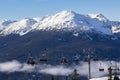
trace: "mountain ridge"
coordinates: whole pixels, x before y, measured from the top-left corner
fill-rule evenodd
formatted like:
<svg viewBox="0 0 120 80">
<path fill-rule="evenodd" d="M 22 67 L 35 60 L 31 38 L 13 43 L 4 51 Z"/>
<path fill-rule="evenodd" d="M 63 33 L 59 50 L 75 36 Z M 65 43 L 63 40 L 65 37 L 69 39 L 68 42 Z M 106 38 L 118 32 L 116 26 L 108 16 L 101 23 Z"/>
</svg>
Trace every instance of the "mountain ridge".
<svg viewBox="0 0 120 80">
<path fill-rule="evenodd" d="M 15 21 L 8 20 L 1 22 L 0 23 L 0 35 L 4 35 L 3 36 L 11 34 L 17 34 L 21 35 L 21 36 L 26 34 L 32 31 L 39 30 L 47 30 L 45 31 L 52 30 L 62 30 L 69 31 L 73 30 L 82 31 L 93 31 L 93 30 L 99 33 L 105 34 L 108 35 L 113 35 L 115 33 L 119 33 L 120 31 L 120 22 L 118 21 L 111 21 L 109 20 L 100 13 L 94 14 L 83 15 L 75 12 L 74 11 L 70 11 L 66 10 L 56 14 L 48 16 L 37 18 L 26 18 L 21 20 Z"/>
</svg>

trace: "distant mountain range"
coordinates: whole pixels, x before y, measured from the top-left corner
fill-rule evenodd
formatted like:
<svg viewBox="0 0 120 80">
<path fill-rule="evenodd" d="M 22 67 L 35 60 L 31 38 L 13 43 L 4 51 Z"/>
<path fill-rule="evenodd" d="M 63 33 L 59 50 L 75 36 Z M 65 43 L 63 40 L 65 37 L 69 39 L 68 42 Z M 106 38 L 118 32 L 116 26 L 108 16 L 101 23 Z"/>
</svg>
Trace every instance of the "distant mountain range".
<svg viewBox="0 0 120 80">
<path fill-rule="evenodd" d="M 39 18 L 26 18 L 18 21 L 6 20 L 0 21 L 0 56 L 5 58 L 1 58 L 1 61 L 16 59 L 23 61 L 31 54 L 33 57 L 38 56 L 42 54 L 47 47 L 47 52 L 51 60 L 55 60 L 54 59 L 60 60 L 56 57 L 64 56 L 63 55 L 69 58 L 72 56 L 77 55 L 83 55 L 82 53 L 82 49 L 87 48 L 97 49 L 99 55 L 105 58 L 113 59 L 118 58 L 120 57 L 120 48 L 119 50 L 120 44 L 120 22 L 118 21 L 111 21 L 99 13 L 97 14 L 92 14 L 84 15 L 71 11 L 63 11 L 61 12 L 56 14 L 43 17 Z"/>
<path fill-rule="evenodd" d="M 120 22 L 118 21 L 111 21 L 109 20 L 101 14 L 99 13 L 95 14 L 91 14 L 85 15 L 79 14 L 75 12 L 71 11 L 63 11 L 61 12 L 56 14 L 43 17 L 37 18 L 27 18 L 20 20 L 17 21 L 7 20 L 0 21 L 0 35 L 4 35 L 15 34 L 24 35 L 32 31 L 32 32 L 38 30 L 43 30 L 47 31 L 54 30 L 60 31 L 58 30 L 70 31 L 74 30 L 79 31 L 84 31 L 95 32 L 103 34 L 112 35 L 115 33 L 119 33 L 120 31 Z"/>
<path fill-rule="evenodd" d="M 60 61 L 62 57 L 64 57 L 68 60 L 68 64 L 72 64 L 75 56 L 76 56 L 82 61 L 88 55 L 83 54 L 83 49 L 87 49 L 96 50 L 97 53 L 91 56 L 92 57 L 97 58 L 101 60 L 120 60 L 120 22 L 118 21 L 111 21 L 99 13 L 97 14 L 92 14 L 84 15 L 71 11 L 63 11 L 61 12 L 56 14 L 43 17 L 39 18 L 27 18 L 20 20 L 17 21 L 7 20 L 0 21 L 0 62 L 15 60 L 17 60 L 20 62 L 26 62 L 29 57 L 33 57 L 36 61 L 40 61 L 38 60 L 43 57 L 44 52 L 47 55 L 43 58 L 48 59 L 47 64 L 57 65 L 61 65 Z M 38 80 L 38 79 L 42 80 L 46 80 L 50 79 L 50 75 L 46 75 L 36 74 L 37 76 L 34 77 L 35 73 L 22 73 L 17 72 L 15 73 L 6 74 L 4 73 L 0 73 L 0 80 L 25 80 L 29 79 Z M 88 79 L 84 79 L 82 80 L 86 80 Z M 41 62 L 37 62 L 40 63 L 42 63 Z"/>
</svg>

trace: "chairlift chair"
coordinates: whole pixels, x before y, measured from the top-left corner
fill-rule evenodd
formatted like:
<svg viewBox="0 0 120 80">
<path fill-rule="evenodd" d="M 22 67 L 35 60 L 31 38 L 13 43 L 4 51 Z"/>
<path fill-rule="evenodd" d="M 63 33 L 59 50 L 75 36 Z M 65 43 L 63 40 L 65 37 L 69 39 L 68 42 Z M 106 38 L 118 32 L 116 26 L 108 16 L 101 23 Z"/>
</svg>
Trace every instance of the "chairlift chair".
<svg viewBox="0 0 120 80">
<path fill-rule="evenodd" d="M 45 53 L 43 54 L 42 54 L 41 58 L 38 60 L 41 62 L 47 62 L 46 53 Z"/>
<path fill-rule="evenodd" d="M 27 64 L 34 65 L 35 65 L 35 62 L 32 57 L 28 58 L 27 63 Z"/>
<path fill-rule="evenodd" d="M 100 64 L 99 71 L 102 72 L 104 71 L 104 69 L 101 65 L 101 62 Z"/>
<path fill-rule="evenodd" d="M 88 62 L 88 59 L 86 58 L 83 59 L 84 62 Z"/>
<path fill-rule="evenodd" d="M 98 61 L 98 58 L 94 58 L 93 61 Z"/>
<path fill-rule="evenodd" d="M 47 62 L 47 59 L 40 59 L 39 61 L 43 62 Z"/>
<path fill-rule="evenodd" d="M 67 59 L 64 57 L 62 57 L 61 60 L 61 64 L 65 64 L 68 63 Z"/>
<path fill-rule="evenodd" d="M 93 55 L 94 59 L 93 57 L 93 61 L 98 61 L 99 59 L 98 60 L 98 55 L 94 54 L 96 55 Z M 95 51 L 94 53 L 96 53 Z"/>
<path fill-rule="evenodd" d="M 99 68 L 99 71 L 104 71 L 104 68 Z"/>
<path fill-rule="evenodd" d="M 73 61 L 77 62 L 80 61 L 78 56 L 74 56 Z"/>
</svg>

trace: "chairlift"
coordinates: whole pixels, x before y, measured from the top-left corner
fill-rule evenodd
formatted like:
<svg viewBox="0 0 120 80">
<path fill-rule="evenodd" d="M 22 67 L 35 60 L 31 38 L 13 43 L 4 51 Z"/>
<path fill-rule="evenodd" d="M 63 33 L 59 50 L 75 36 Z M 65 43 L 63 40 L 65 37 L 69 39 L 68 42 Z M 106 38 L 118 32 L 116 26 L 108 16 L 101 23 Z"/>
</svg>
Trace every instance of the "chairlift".
<svg viewBox="0 0 120 80">
<path fill-rule="evenodd" d="M 84 62 L 88 62 L 88 59 L 86 58 L 83 59 Z"/>
<path fill-rule="evenodd" d="M 42 57 L 38 60 L 41 62 L 47 62 L 46 55 L 46 53 L 42 54 Z"/>
<path fill-rule="evenodd" d="M 99 68 L 99 71 L 104 71 L 104 68 Z"/>
<path fill-rule="evenodd" d="M 94 61 L 98 61 L 98 58 L 95 57 L 93 60 Z"/>
<path fill-rule="evenodd" d="M 35 62 L 32 57 L 28 58 L 27 63 L 27 64 L 34 65 L 35 65 Z"/>
<path fill-rule="evenodd" d="M 101 62 L 100 65 L 99 71 L 102 72 L 104 71 L 104 69 L 101 65 Z"/>
<path fill-rule="evenodd" d="M 73 61 L 77 62 L 80 61 L 78 56 L 74 56 Z"/>
<path fill-rule="evenodd" d="M 47 59 L 40 59 L 41 62 L 47 62 Z"/>
<path fill-rule="evenodd" d="M 68 63 L 67 59 L 64 57 L 62 57 L 61 60 L 61 64 L 65 64 Z"/>
<path fill-rule="evenodd" d="M 94 53 L 93 58 L 94 56 L 93 61 L 98 61 L 98 55 L 96 53 L 98 53 L 94 50 L 93 54 L 94 52 L 95 54 Z"/>
</svg>

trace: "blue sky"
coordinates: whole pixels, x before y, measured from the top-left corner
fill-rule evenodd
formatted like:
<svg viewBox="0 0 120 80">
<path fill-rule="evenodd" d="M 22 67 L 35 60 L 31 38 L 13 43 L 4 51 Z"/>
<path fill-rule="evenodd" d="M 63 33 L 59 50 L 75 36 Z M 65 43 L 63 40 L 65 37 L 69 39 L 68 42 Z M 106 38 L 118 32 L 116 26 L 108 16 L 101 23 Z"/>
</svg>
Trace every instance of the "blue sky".
<svg viewBox="0 0 120 80">
<path fill-rule="evenodd" d="M 120 20 L 120 0 L 0 0 L 0 19 L 12 19 L 12 20 L 16 19 L 20 19 L 28 17 L 32 18 L 35 17 L 39 17 L 50 14 L 54 14 L 60 12 L 64 10 L 71 10 L 81 14 L 99 13 L 101 13 L 109 19 L 112 20 Z"/>
</svg>

